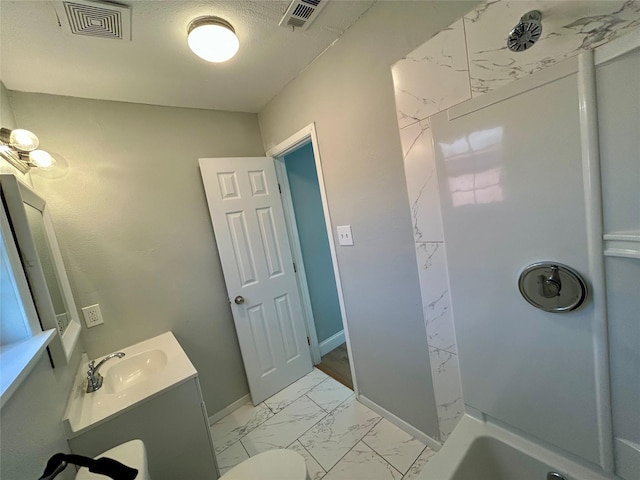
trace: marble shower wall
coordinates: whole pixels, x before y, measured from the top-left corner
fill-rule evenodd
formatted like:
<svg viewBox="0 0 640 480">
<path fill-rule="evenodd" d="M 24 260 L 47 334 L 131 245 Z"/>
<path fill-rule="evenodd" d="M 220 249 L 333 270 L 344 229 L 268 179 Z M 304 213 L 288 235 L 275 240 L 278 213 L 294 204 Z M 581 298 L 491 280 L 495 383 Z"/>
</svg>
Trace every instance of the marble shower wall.
<svg viewBox="0 0 640 480">
<path fill-rule="evenodd" d="M 440 427 L 441 441 L 445 441 L 464 412 L 452 310 L 448 287 L 448 277 L 437 180 L 429 117 L 461 102 L 476 97 L 589 49 L 605 43 L 640 26 L 640 0 L 615 1 L 497 1 L 488 2 L 470 12 L 395 64 L 392 69 L 405 172 L 412 218 L 429 352 Z M 506 37 L 522 15 L 531 10 L 539 10 L 542 14 L 543 35 L 536 45 L 525 52 L 513 53 L 506 48 Z"/>
</svg>

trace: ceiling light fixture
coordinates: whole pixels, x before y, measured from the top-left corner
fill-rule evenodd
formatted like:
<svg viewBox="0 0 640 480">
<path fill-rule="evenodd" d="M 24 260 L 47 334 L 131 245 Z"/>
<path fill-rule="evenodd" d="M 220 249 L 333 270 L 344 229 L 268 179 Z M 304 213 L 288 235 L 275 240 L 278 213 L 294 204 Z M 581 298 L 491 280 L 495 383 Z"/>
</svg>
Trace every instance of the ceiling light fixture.
<svg viewBox="0 0 640 480">
<path fill-rule="evenodd" d="M 56 162 L 53 156 L 44 150 L 37 149 L 39 145 L 38 137 L 33 133 L 27 130 L 21 129 L 12 129 L 0 128 L 0 156 L 21 172 L 26 174 L 32 167 L 47 168 L 52 167 Z"/>
<path fill-rule="evenodd" d="M 235 55 L 239 48 L 239 41 L 231 24 L 225 20 L 214 16 L 205 16 L 197 18 L 190 23 L 188 29 L 188 44 L 191 50 L 197 55 L 207 61 L 217 63 L 227 61 Z"/>
</svg>

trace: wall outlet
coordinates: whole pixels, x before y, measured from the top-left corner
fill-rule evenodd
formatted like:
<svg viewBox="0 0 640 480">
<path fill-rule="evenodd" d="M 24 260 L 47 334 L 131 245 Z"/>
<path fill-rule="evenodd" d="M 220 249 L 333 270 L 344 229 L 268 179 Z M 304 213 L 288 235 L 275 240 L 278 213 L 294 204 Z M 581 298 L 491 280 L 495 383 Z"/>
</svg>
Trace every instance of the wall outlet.
<svg viewBox="0 0 640 480">
<path fill-rule="evenodd" d="M 338 237 L 339 245 L 346 246 L 353 246 L 354 244 L 350 225 L 336 226 Z"/>
<path fill-rule="evenodd" d="M 99 325 L 104 323 L 100 310 L 99 305 L 95 304 L 96 305 L 89 306 L 82 308 L 83 315 L 87 326 L 89 328 Z"/>
<path fill-rule="evenodd" d="M 68 324 L 68 320 L 67 315 L 66 313 L 62 313 L 57 315 L 56 316 L 57 327 L 60 335 L 64 335 L 63 334 Z"/>
</svg>

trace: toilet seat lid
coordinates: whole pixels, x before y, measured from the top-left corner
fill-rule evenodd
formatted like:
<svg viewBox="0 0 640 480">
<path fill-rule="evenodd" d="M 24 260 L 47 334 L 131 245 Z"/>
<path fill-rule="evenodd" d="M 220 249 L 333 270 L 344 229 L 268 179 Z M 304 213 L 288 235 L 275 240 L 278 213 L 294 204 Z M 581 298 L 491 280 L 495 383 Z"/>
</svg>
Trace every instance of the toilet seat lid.
<svg viewBox="0 0 640 480">
<path fill-rule="evenodd" d="M 230 470 L 221 477 L 220 480 L 245 480 L 249 479 L 264 480 L 305 480 L 307 477 L 307 471 L 304 458 L 298 453 L 291 450 L 279 449 L 261 453 L 246 460 Z"/>
</svg>

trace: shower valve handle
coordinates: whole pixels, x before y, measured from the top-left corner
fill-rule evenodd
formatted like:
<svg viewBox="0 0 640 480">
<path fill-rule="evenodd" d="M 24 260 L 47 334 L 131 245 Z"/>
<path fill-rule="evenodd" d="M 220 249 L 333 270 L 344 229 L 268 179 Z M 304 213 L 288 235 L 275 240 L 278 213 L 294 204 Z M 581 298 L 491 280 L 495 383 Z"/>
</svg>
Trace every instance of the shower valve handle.
<svg viewBox="0 0 640 480">
<path fill-rule="evenodd" d="M 539 275 L 539 294 L 545 298 L 552 298 L 558 296 L 561 290 L 562 286 L 559 274 L 559 268 L 553 264 L 551 267 L 551 273 L 549 276 Z"/>
</svg>

